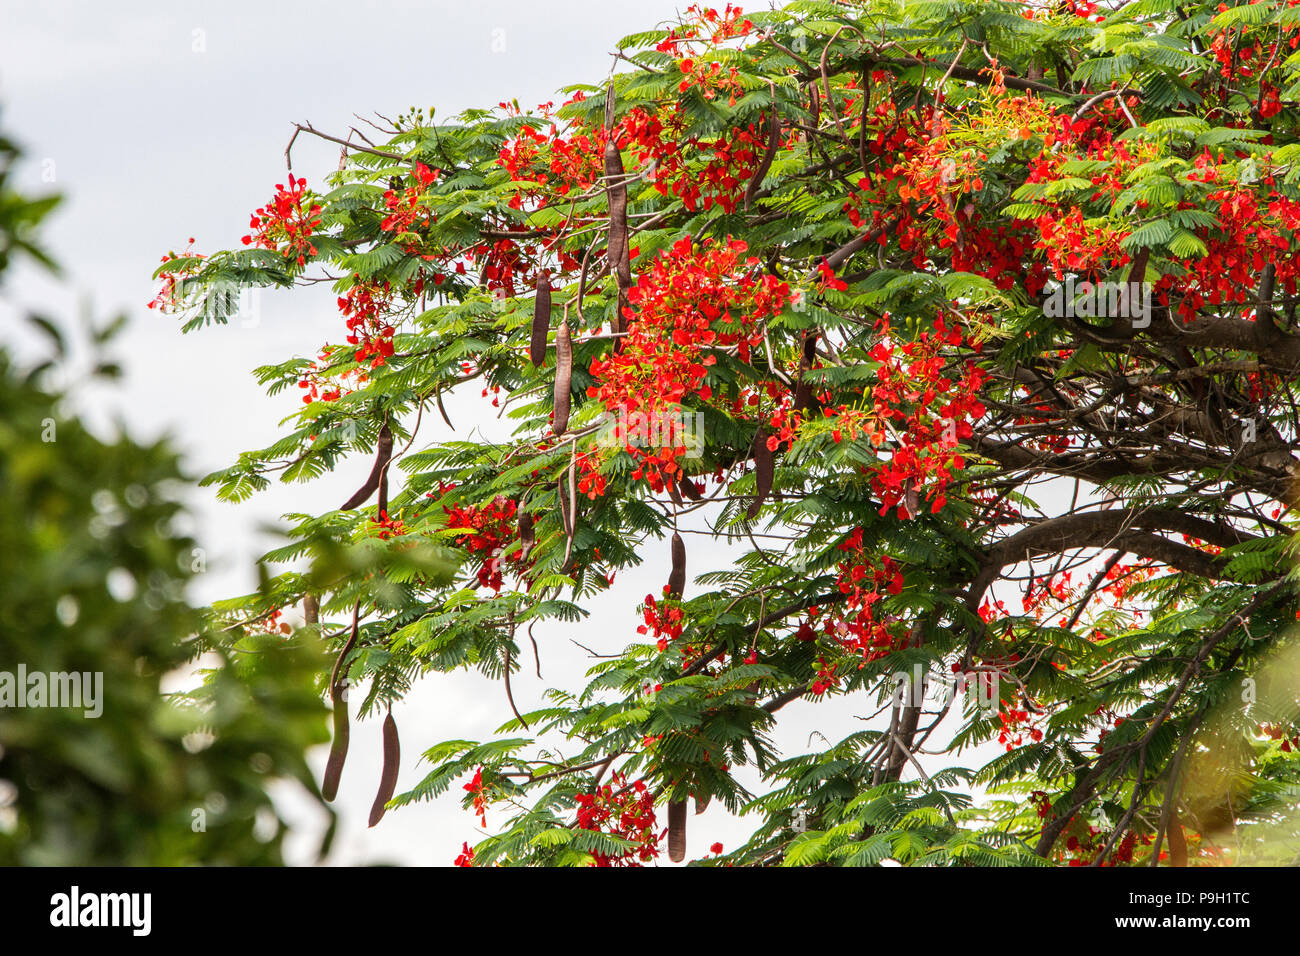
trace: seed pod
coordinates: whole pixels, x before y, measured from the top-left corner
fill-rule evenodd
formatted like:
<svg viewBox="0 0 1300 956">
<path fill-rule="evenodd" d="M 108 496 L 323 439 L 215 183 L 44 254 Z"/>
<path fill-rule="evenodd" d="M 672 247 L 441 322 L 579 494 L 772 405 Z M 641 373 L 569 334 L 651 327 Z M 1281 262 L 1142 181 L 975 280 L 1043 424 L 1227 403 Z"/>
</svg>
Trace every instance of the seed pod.
<svg viewBox="0 0 1300 956">
<path fill-rule="evenodd" d="M 521 561 L 526 561 L 536 541 L 534 529 L 534 520 L 530 514 L 520 511 L 518 522 L 518 530 L 521 546 Z"/>
<path fill-rule="evenodd" d="M 685 800 L 671 800 L 668 805 L 668 854 L 671 861 L 677 863 L 683 862 L 686 854 L 686 834 L 687 804 Z"/>
<path fill-rule="evenodd" d="M 319 623 L 319 603 L 315 596 L 311 594 L 305 594 L 303 598 L 303 610 L 305 623 L 309 625 L 315 625 Z"/>
<path fill-rule="evenodd" d="M 669 479 L 665 484 L 666 489 L 672 502 L 679 507 L 683 505 L 683 501 L 679 483 Z"/>
<path fill-rule="evenodd" d="M 618 298 L 612 329 L 615 334 L 624 331 L 624 309 L 628 307 L 629 302 L 627 294 L 631 287 L 629 236 L 627 213 L 627 191 L 625 181 L 625 172 L 616 141 L 611 135 L 606 144 L 604 162 L 609 220 L 607 243 L 607 255 L 609 270 L 616 280 L 618 289 Z"/>
<path fill-rule="evenodd" d="M 712 796 L 710 795 L 705 795 L 702 799 L 697 795 L 695 799 L 695 815 L 702 815 L 706 810 L 711 802 Z"/>
<path fill-rule="evenodd" d="M 820 404 L 813 394 L 811 383 L 807 379 L 808 374 L 811 370 L 816 358 L 816 345 L 819 334 L 817 330 L 813 329 L 806 332 L 803 339 L 803 347 L 801 356 L 799 377 L 794 396 L 794 405 L 808 416 L 816 413 Z"/>
<path fill-rule="evenodd" d="M 1132 259 L 1132 266 L 1128 278 L 1128 282 L 1131 287 L 1135 283 L 1141 283 L 1145 281 L 1146 270 L 1150 254 L 1150 247 L 1142 247 Z"/>
<path fill-rule="evenodd" d="M 774 474 L 774 453 L 768 448 L 767 441 L 768 437 L 765 428 L 760 427 L 755 437 L 752 452 L 756 467 L 756 494 L 747 511 L 747 517 L 751 520 L 757 516 L 772 487 Z"/>
<path fill-rule="evenodd" d="M 744 200 L 744 209 L 748 211 L 768 172 L 775 156 L 779 148 L 782 126 L 780 117 L 773 102 L 768 119 L 768 140 L 767 149 L 759 165 L 756 169 L 746 189 Z"/>
<path fill-rule="evenodd" d="M 557 362 L 554 390 L 554 413 L 553 430 L 556 435 L 562 435 L 567 429 L 570 410 L 572 370 L 572 351 L 571 336 L 566 322 L 562 322 L 557 332 L 555 345 Z"/>
<path fill-rule="evenodd" d="M 686 577 L 686 552 L 683 539 L 679 533 L 674 532 L 671 543 L 672 567 L 668 582 L 669 596 L 680 601 L 683 594 Z"/>
<path fill-rule="evenodd" d="M 680 493 L 685 497 L 693 501 L 697 501 L 701 500 L 703 496 L 693 481 L 683 474 L 679 476 L 679 485 Z"/>
<path fill-rule="evenodd" d="M 386 421 L 379 431 L 376 458 L 370 474 L 361 488 L 341 506 L 339 510 L 350 510 L 357 507 L 363 503 L 378 489 L 385 474 L 388 463 L 392 453 L 393 443 L 393 436 Z"/>
<path fill-rule="evenodd" d="M 324 799 L 331 802 L 335 799 L 348 749 L 350 732 L 346 695 L 346 684 L 342 679 L 344 662 L 357 642 L 359 635 L 359 602 L 354 609 L 351 633 L 336 661 L 331 675 L 330 692 L 333 708 L 334 734 L 321 789 Z"/>
<path fill-rule="evenodd" d="M 336 686 L 331 688 L 333 723 L 334 732 L 321 789 L 322 795 L 326 801 L 332 801 L 336 798 L 349 743 L 349 721 L 346 700 L 344 696 L 344 688 Z"/>
<path fill-rule="evenodd" d="M 373 827 L 382 819 L 386 811 L 386 804 L 392 797 L 396 786 L 400 761 L 400 745 L 397 726 L 390 711 L 386 717 L 382 727 L 383 749 L 383 762 L 380 785 L 370 812 L 368 826 Z"/>
<path fill-rule="evenodd" d="M 909 519 L 917 517 L 919 509 L 919 497 L 917 487 L 915 481 L 909 479 L 906 484 L 905 493 L 905 505 Z"/>
<path fill-rule="evenodd" d="M 538 275 L 536 282 L 536 292 L 530 346 L 530 360 L 535 367 L 540 367 L 545 361 L 548 331 L 550 326 L 551 302 L 551 294 L 549 278 L 544 273 Z"/>
</svg>

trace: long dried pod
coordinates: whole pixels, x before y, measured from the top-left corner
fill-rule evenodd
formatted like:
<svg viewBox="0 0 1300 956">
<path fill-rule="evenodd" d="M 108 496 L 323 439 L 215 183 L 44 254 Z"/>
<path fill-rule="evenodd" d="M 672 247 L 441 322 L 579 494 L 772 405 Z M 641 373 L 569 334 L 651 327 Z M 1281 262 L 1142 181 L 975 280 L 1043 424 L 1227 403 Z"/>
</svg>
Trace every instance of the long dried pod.
<svg viewBox="0 0 1300 956">
<path fill-rule="evenodd" d="M 562 322 L 557 331 L 555 344 L 557 364 L 554 387 L 554 409 L 553 430 L 556 435 L 562 435 L 567 430 L 570 411 L 572 375 L 572 346 L 571 335 L 566 322 Z"/>
<path fill-rule="evenodd" d="M 627 190 L 625 180 L 625 172 L 617 143 L 611 131 L 605 147 L 604 164 L 609 222 L 607 242 L 607 256 L 610 273 L 615 277 L 618 288 L 618 300 L 613 325 L 613 333 L 624 332 L 623 313 L 629 302 L 628 295 L 631 285 Z"/>
<path fill-rule="evenodd" d="M 521 561 L 527 561 L 536 542 L 533 517 L 525 511 L 520 511 L 518 521 L 518 531 L 521 547 Z"/>
<path fill-rule="evenodd" d="M 386 717 L 382 728 L 383 750 L 383 761 L 380 784 L 369 815 L 368 827 L 374 827 L 385 815 L 387 802 L 392 799 L 396 786 L 400 761 L 400 745 L 397 726 L 390 710 Z"/>
<path fill-rule="evenodd" d="M 303 596 L 303 604 L 304 622 L 308 625 L 315 625 L 319 623 L 319 603 L 316 597 L 309 593 Z"/>
<path fill-rule="evenodd" d="M 536 368 L 544 364 L 546 354 L 547 338 L 550 326 L 551 308 L 551 293 L 549 277 L 544 273 L 539 273 L 536 282 L 536 291 L 529 353 L 531 362 Z"/>
<path fill-rule="evenodd" d="M 757 516 L 772 487 L 774 475 L 774 453 L 768 446 L 768 436 L 765 428 L 760 427 L 755 436 L 752 452 L 756 468 L 756 494 L 746 512 L 748 518 L 752 520 Z"/>
<path fill-rule="evenodd" d="M 819 334 L 815 328 L 804 334 L 799 370 L 799 379 L 796 385 L 794 400 L 795 407 L 805 413 L 805 416 L 815 414 L 820 404 L 813 394 L 812 383 L 807 379 L 816 357 L 816 345 Z"/>
<path fill-rule="evenodd" d="M 707 809 L 710 804 L 712 799 L 712 795 L 706 795 L 702 798 L 695 796 L 695 813 L 697 816 L 703 814 Z"/>
<path fill-rule="evenodd" d="M 686 800 L 671 800 L 668 805 L 668 854 L 671 861 L 677 863 L 683 862 L 686 855 L 686 838 L 687 804 Z"/>
<path fill-rule="evenodd" d="M 682 495 L 686 498 L 692 501 L 698 501 L 702 500 L 703 496 L 693 480 L 682 473 L 679 477 L 678 486 Z"/>
<path fill-rule="evenodd" d="M 672 563 L 670 575 L 668 580 L 669 596 L 675 599 L 680 600 L 684 592 L 686 577 L 686 552 L 683 539 L 679 533 L 674 532 L 671 541 L 671 555 Z"/>
<path fill-rule="evenodd" d="M 768 144 L 764 155 L 747 186 L 744 199 L 744 211 L 749 211 L 752 202 L 758 193 L 779 148 L 782 124 L 774 101 L 768 116 Z"/>
<path fill-rule="evenodd" d="M 335 799 L 348 749 L 350 732 L 345 683 L 341 678 L 344 662 L 355 646 L 359 636 L 359 603 L 355 606 L 350 636 L 337 658 L 331 675 L 330 692 L 333 708 L 334 733 L 321 789 L 324 799 L 331 802 Z"/>
<path fill-rule="evenodd" d="M 379 432 L 376 458 L 370 474 L 361 488 L 341 506 L 339 510 L 350 510 L 361 505 L 378 489 L 383 478 L 393 449 L 393 436 L 386 421 Z"/>
</svg>

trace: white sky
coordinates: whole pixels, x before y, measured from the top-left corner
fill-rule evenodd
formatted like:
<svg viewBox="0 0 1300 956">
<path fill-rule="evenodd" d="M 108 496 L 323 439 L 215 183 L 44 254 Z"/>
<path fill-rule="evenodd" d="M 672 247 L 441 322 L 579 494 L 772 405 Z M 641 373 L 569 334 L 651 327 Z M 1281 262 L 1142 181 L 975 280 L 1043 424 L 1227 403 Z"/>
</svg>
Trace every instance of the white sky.
<svg viewBox="0 0 1300 956">
<path fill-rule="evenodd" d="M 195 237 L 200 252 L 238 245 L 251 211 L 266 201 L 285 174 L 283 151 L 294 121 L 308 120 L 321 130 L 345 132 L 357 113 L 394 115 L 413 105 L 437 105 L 440 116 L 515 98 L 525 107 L 554 99 L 559 86 L 606 76 L 616 39 L 653 26 L 684 4 L 655 0 L 440 3 L 70 3 L 51 5 L 9 0 L 0 16 L 0 126 L 28 152 L 16 185 L 29 194 L 57 188 L 67 199 L 43 233 L 45 245 L 66 268 L 65 282 L 52 281 L 29 268 L 14 269 L 7 281 L 0 319 L 20 355 L 32 356 L 39 341 L 14 328 L 14 304 L 69 321 L 87 302 L 97 318 L 127 312 L 132 321 L 113 349 L 127 369 L 123 388 L 82 390 L 81 408 L 104 428 L 120 419 L 137 439 L 171 434 L 196 477 L 230 463 L 240 451 L 266 445 L 299 398 L 295 389 L 269 400 L 250 372 L 339 339 L 341 324 L 328 288 L 263 295 L 256 320 L 182 336 L 175 321 L 144 308 L 155 290 L 150 276 L 161 255 Z M 476 842 L 475 818 L 458 806 L 459 784 L 443 799 L 390 812 L 377 829 L 365 828 L 379 774 L 379 720 L 355 727 L 338 803 L 341 819 L 331 863 L 391 862 L 446 865 L 465 841 Z M 370 462 L 357 460 L 313 485 L 277 487 L 240 506 L 217 503 L 210 488 L 194 490 L 195 534 L 208 553 L 209 568 L 190 593 L 203 602 L 254 589 L 253 561 L 272 541 L 256 532 L 284 512 L 332 509 L 355 488 Z M 464 672 L 424 680 L 395 712 L 402 738 L 401 793 L 428 772 L 416 758 L 433 743 L 450 738 L 484 739 L 511 715 L 501 685 Z M 539 629 L 545 683 L 526 669 L 513 684 L 522 711 L 538 706 L 546 686 L 577 688 L 588 661 L 570 637 L 606 654 L 637 637 L 634 604 L 666 579 L 666 547 L 645 555 L 647 571 L 625 575 L 584 625 Z M 792 753 L 806 752 L 814 732 L 836 740 L 862 726 L 853 716 L 875 709 L 860 697 L 787 706 L 777 738 Z M 689 823 L 689 856 L 703 856 L 714 840 L 734 849 L 756 822 L 731 820 L 716 806 Z M 293 168 L 314 186 L 337 165 L 338 147 L 299 136 Z M 294 859 L 305 861 L 317 826 L 300 799 L 287 790 L 281 803 L 307 826 L 289 846 Z M 700 537 L 689 536 L 691 575 L 721 563 L 723 548 L 706 553 Z M 449 409 L 462 434 L 480 412 L 463 403 Z M 448 436 L 441 421 L 429 440 Z M 313 762 L 323 770 L 323 747 Z"/>
</svg>

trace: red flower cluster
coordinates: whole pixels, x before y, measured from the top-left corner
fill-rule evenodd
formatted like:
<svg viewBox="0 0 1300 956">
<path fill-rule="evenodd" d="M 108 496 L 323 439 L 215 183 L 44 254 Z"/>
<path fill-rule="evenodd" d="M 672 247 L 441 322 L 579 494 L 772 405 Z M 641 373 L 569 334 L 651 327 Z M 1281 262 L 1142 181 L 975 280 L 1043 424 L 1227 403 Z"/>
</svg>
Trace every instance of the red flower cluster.
<svg viewBox="0 0 1300 956">
<path fill-rule="evenodd" d="M 1035 743 L 1043 740 L 1043 731 L 1034 725 L 1036 716 L 1028 709 L 1017 709 L 1002 701 L 1003 706 L 998 715 L 1001 728 L 998 737 L 999 743 L 1005 744 L 1007 752 L 1022 744 L 1026 736 Z"/>
<path fill-rule="evenodd" d="M 757 258 L 742 258 L 748 247 L 741 240 L 696 245 L 686 236 L 660 255 L 628 294 L 633 307 L 629 332 L 619 351 L 592 364 L 591 373 L 598 383 L 588 388 L 588 395 L 621 415 L 652 422 L 676 421 L 684 399 L 691 394 L 706 402 L 712 398 L 712 389 L 703 382 L 716 357 L 705 353 L 711 349 L 735 348 L 742 360 L 749 361 L 752 348 L 762 339 L 761 322 L 782 309 L 790 296 L 789 286 L 774 276 L 759 272 Z M 629 444 L 625 449 L 638 463 L 632 478 L 646 480 L 658 492 L 680 472 L 677 462 L 686 452 L 685 444 L 648 448 Z M 586 464 L 580 488 L 586 494 L 595 495 L 595 457 Z"/>
<path fill-rule="evenodd" d="M 882 445 L 885 428 L 891 428 L 898 442 L 887 459 L 870 470 L 873 488 L 882 500 L 881 515 L 897 506 L 901 518 L 912 518 L 922 489 L 935 514 L 947 503 L 945 491 L 956 472 L 964 467 L 964 458 L 958 450 L 958 442 L 973 435 L 971 422 L 984 414 L 984 407 L 977 397 L 988 373 L 970 361 L 964 363 L 955 381 L 946 371 L 942 348 L 964 343 L 960 327 L 946 325 L 941 317 L 934 323 L 934 332 L 922 332 L 917 339 L 894 348 L 888 341 L 889 319 L 887 314 L 879 326 L 885 334 L 869 354 L 879 365 L 876 384 L 870 389 L 871 408 L 865 415 L 825 409 L 826 416 L 844 415 L 841 427 L 852 435 L 861 427 L 876 446 Z M 841 439 L 839 427 L 832 436 Z"/>
<path fill-rule="evenodd" d="M 394 351 L 392 340 L 395 330 L 388 320 L 388 311 L 394 299 L 394 291 L 388 281 L 376 282 L 363 280 L 359 275 L 353 275 L 353 284 L 337 302 L 339 309 L 345 317 L 348 330 L 347 343 L 359 346 L 354 359 L 359 363 L 368 361 L 371 368 L 382 367 Z"/>
<path fill-rule="evenodd" d="M 434 219 L 420 201 L 425 191 L 440 175 L 440 170 L 432 170 L 424 164 L 417 161 L 415 165 L 416 184 L 405 188 L 399 192 L 393 189 L 386 190 L 383 198 L 388 214 L 382 221 L 380 226 L 381 230 L 394 233 L 408 232 L 427 227 Z M 415 251 L 409 246 L 407 251 Z"/>
<path fill-rule="evenodd" d="M 1281 740 L 1280 748 L 1282 752 L 1287 753 L 1300 750 L 1300 734 L 1289 733 L 1281 724 L 1261 724 L 1258 729 L 1260 734 L 1272 740 Z"/>
<path fill-rule="evenodd" d="M 295 260 L 299 266 L 305 265 L 305 255 L 315 255 L 317 251 L 310 238 L 320 224 L 321 205 L 313 201 L 312 195 L 306 188 L 306 178 L 296 179 L 290 174 L 287 189 L 281 184 L 276 184 L 276 194 L 267 205 L 256 210 L 250 218 L 250 228 L 255 232 L 242 238 L 243 244 L 273 250 L 283 249 L 284 257 Z"/>
<path fill-rule="evenodd" d="M 651 636 L 656 639 L 657 647 L 660 652 L 666 650 L 670 641 L 680 638 L 684 629 L 684 614 L 677 600 L 665 599 L 661 605 L 652 595 L 647 594 L 642 609 L 644 623 L 637 628 L 638 634 Z M 665 584 L 665 595 L 669 590 Z"/>
<path fill-rule="evenodd" d="M 460 540 L 470 553 L 482 559 L 476 577 L 480 586 L 499 592 L 503 584 L 503 566 L 521 566 L 522 551 L 517 549 L 507 555 L 505 545 L 516 538 L 517 502 L 499 495 L 489 504 L 483 507 L 458 505 L 444 508 L 448 515 L 448 528 L 465 529 L 466 533 Z"/>
<path fill-rule="evenodd" d="M 659 854 L 659 846 L 663 833 L 657 830 L 653 796 L 643 781 L 638 780 L 629 786 L 622 774 L 614 773 L 610 784 L 605 784 L 593 793 L 577 795 L 577 823 L 580 829 L 605 833 L 632 842 L 634 846 L 615 854 L 593 852 L 595 867 L 636 867 L 654 860 Z"/>
</svg>

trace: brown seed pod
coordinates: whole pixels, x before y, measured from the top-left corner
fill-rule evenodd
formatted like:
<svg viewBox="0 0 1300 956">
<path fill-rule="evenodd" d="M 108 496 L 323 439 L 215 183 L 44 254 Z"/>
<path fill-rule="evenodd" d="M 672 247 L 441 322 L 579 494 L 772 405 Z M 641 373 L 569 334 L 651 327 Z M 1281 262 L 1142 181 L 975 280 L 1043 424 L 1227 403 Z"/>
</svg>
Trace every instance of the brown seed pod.
<svg viewBox="0 0 1300 956">
<path fill-rule="evenodd" d="M 1145 281 L 1146 271 L 1150 255 L 1150 248 L 1144 246 L 1132 257 L 1132 266 L 1129 273 L 1128 280 L 1130 286 L 1135 283 L 1141 283 Z"/>
<path fill-rule="evenodd" d="M 551 303 L 551 292 L 549 278 L 545 273 L 540 273 L 536 281 L 536 292 L 529 353 L 532 364 L 538 368 L 545 363 L 548 331 L 550 327 Z"/>
<path fill-rule="evenodd" d="M 567 429 L 570 410 L 572 374 L 572 344 L 567 322 L 562 322 L 557 332 L 555 345 L 557 364 L 554 388 L 554 413 L 553 430 L 556 435 L 562 435 Z"/>
<path fill-rule="evenodd" d="M 907 518 L 910 519 L 917 517 L 919 510 L 919 496 L 917 487 L 915 481 L 910 479 L 905 483 L 904 494 L 904 506 L 907 512 Z"/>
<path fill-rule="evenodd" d="M 368 826 L 373 827 L 382 819 L 386 811 L 386 804 L 392 797 L 396 786 L 400 761 L 400 745 L 397 726 L 390 711 L 386 717 L 382 728 L 383 750 L 383 762 L 380 785 L 370 812 Z"/>
<path fill-rule="evenodd" d="M 782 129 L 782 123 L 774 103 L 769 111 L 768 122 L 768 142 L 766 151 L 760 163 L 747 186 L 744 199 L 744 210 L 748 211 L 768 172 L 780 145 L 780 137 Z"/>
<path fill-rule="evenodd" d="M 350 732 L 346 695 L 346 686 L 342 678 L 344 674 L 344 662 L 356 644 L 359 636 L 359 603 L 355 606 L 350 636 L 336 660 L 330 679 L 330 693 L 333 706 L 333 719 L 334 733 L 321 789 L 324 799 L 331 802 L 335 799 L 348 749 Z"/>
<path fill-rule="evenodd" d="M 379 487 L 386 473 L 386 469 L 392 453 L 393 437 L 386 421 L 379 432 L 376 457 L 372 470 L 362 487 L 341 506 L 339 510 L 350 510 L 364 503 Z"/>
<path fill-rule="evenodd" d="M 705 795 L 702 799 L 697 795 L 695 799 L 695 815 L 701 815 L 706 811 L 712 799 L 711 795 Z"/>
<path fill-rule="evenodd" d="M 684 587 L 686 579 L 686 552 L 683 539 L 679 533 L 674 532 L 671 543 L 672 566 L 668 582 L 669 596 L 675 599 L 680 600 L 684 592 Z"/>
<path fill-rule="evenodd" d="M 616 280 L 618 289 L 618 298 L 612 330 L 616 334 L 624 331 L 624 310 L 629 303 L 627 294 L 631 287 L 629 236 L 627 213 L 628 203 L 624 169 L 617 144 L 612 136 L 606 143 L 604 162 L 609 223 L 607 242 L 607 256 L 609 270 Z"/>
<path fill-rule="evenodd" d="M 755 437 L 752 452 L 756 468 L 756 494 L 746 513 L 750 521 L 757 516 L 772 487 L 774 474 L 774 452 L 769 449 L 767 443 L 768 436 L 766 430 L 760 427 Z"/>
<path fill-rule="evenodd" d="M 797 383 L 794 398 L 794 406 L 804 412 L 805 416 L 816 414 L 819 408 L 820 404 L 813 394 L 812 386 L 807 377 L 812 368 L 816 358 L 816 345 L 819 334 L 818 330 L 814 329 L 806 332 L 804 336 L 800 364 L 799 379 Z"/>
<path fill-rule="evenodd" d="M 693 480 L 683 474 L 679 476 L 678 485 L 680 492 L 684 497 L 693 501 L 701 501 L 703 496 Z"/>
<path fill-rule="evenodd" d="M 534 520 L 530 514 L 520 511 L 518 522 L 518 533 L 521 545 L 521 561 L 526 561 L 536 542 L 534 527 Z"/>
<path fill-rule="evenodd" d="M 686 855 L 686 836 L 687 804 L 686 800 L 671 800 L 668 805 L 668 854 L 671 861 L 677 863 L 683 862 Z"/>
</svg>

